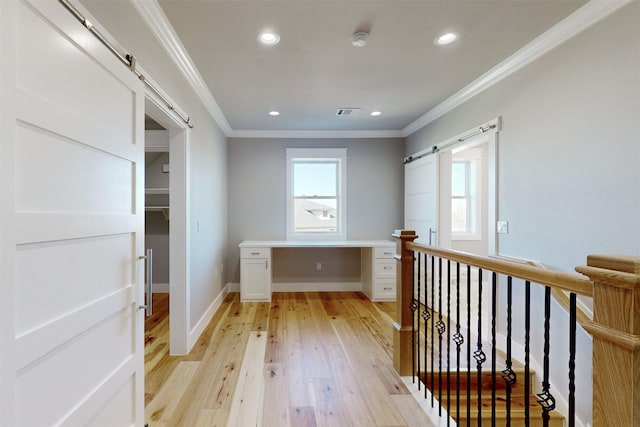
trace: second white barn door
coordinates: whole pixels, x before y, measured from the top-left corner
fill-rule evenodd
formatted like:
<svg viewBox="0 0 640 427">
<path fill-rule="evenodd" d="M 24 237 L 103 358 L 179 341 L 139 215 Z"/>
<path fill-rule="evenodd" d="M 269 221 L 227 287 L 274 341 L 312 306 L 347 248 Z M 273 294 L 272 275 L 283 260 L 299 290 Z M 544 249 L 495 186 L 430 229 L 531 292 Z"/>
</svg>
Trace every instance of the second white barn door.
<svg viewBox="0 0 640 427">
<path fill-rule="evenodd" d="M 58 1 L 0 1 L 1 84 L 0 89 L 0 174 L 2 205 L 0 218 L 1 252 L 0 323 L 0 426 L 100 425 L 105 426 L 144 425 L 144 379 L 142 290 L 144 241 L 144 151 L 143 134 L 144 94 L 141 81 L 120 64 Z"/>
<path fill-rule="evenodd" d="M 438 241 L 439 189 L 439 153 L 434 153 L 405 164 L 405 230 L 415 230 L 418 237 L 419 242 L 436 246 Z"/>
</svg>

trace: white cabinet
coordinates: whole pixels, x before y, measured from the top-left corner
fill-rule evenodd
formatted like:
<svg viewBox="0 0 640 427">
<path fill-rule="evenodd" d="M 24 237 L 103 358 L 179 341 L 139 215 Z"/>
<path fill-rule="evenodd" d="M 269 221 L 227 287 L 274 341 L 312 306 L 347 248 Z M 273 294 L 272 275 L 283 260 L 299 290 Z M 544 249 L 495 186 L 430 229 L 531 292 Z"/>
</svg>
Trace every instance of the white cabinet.
<svg viewBox="0 0 640 427">
<path fill-rule="evenodd" d="M 241 301 L 271 301 L 271 248 L 259 248 L 241 247 L 240 272 Z"/>
<path fill-rule="evenodd" d="M 383 246 L 385 247 L 362 248 L 362 283 L 363 291 L 372 301 L 387 301 L 396 299 L 396 271 L 395 246 Z"/>
</svg>

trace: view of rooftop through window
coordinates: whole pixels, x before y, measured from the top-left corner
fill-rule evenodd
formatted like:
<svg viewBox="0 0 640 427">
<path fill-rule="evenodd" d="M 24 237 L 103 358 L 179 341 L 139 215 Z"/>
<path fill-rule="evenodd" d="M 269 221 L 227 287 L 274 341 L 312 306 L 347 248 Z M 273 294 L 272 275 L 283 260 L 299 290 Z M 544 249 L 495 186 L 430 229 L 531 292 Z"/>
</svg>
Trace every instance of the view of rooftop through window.
<svg viewBox="0 0 640 427">
<path fill-rule="evenodd" d="M 336 231 L 337 223 L 336 213 L 338 196 L 338 161 L 328 160 L 311 161 L 307 160 L 297 160 L 293 162 L 293 170 L 294 224 L 295 232 L 328 232 Z"/>
</svg>

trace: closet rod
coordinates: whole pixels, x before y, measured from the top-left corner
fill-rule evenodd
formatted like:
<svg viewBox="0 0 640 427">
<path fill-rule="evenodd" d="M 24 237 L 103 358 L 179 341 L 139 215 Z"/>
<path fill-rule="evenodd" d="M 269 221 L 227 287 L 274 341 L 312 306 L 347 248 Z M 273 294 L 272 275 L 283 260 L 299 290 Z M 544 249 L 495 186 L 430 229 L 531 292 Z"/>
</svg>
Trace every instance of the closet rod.
<svg viewBox="0 0 640 427">
<path fill-rule="evenodd" d="M 93 25 L 85 16 L 81 13 L 67 0 L 58 0 L 65 8 L 110 51 L 151 90 L 165 103 L 170 110 L 174 111 L 189 128 L 193 128 L 193 124 L 189 115 L 184 114 L 178 110 L 174 106 L 161 91 L 154 86 L 143 74 L 136 70 L 136 60 L 133 55 L 120 53 Z"/>
</svg>

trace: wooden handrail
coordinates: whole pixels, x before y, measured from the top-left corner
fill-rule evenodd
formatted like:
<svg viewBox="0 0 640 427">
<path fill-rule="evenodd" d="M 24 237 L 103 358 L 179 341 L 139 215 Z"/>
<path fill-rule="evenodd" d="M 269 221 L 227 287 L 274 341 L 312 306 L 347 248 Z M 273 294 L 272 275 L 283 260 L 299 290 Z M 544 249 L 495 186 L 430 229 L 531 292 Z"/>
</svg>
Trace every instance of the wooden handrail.
<svg viewBox="0 0 640 427">
<path fill-rule="evenodd" d="M 570 298 L 566 292 L 553 287 L 551 294 L 555 301 L 568 313 L 570 312 Z M 490 258 L 499 259 L 504 261 L 516 263 L 522 265 L 535 266 L 546 269 L 548 268 L 541 263 L 529 260 L 510 257 L 502 255 L 491 255 Z M 583 327 L 587 322 L 591 322 L 592 318 L 588 315 L 578 306 L 576 309 L 576 319 L 579 325 Z"/>
<path fill-rule="evenodd" d="M 553 288 L 567 291 L 582 295 L 593 297 L 593 283 L 588 279 L 583 276 L 551 270 L 526 264 L 520 264 L 502 260 L 479 256 L 463 252 L 453 250 L 438 248 L 413 242 L 407 244 L 407 248 L 410 250 L 431 254 L 439 257 L 485 269 L 498 273 L 526 280 Z"/>
<path fill-rule="evenodd" d="M 573 292 L 593 298 L 593 320 L 583 320 L 583 327 L 593 338 L 593 427 L 620 426 L 640 426 L 640 308 L 640 257 L 628 256 L 590 255 L 587 259 L 587 265 L 575 268 L 586 277 L 550 270 L 537 266 L 505 260 L 487 258 L 456 251 L 431 247 L 413 242 L 418 236 L 411 230 L 399 230 L 393 235 L 397 240 L 397 311 L 394 338 L 394 366 L 401 376 L 411 372 L 411 360 L 412 342 L 415 338 L 408 321 L 412 316 L 410 306 L 415 303 L 412 287 L 415 251 L 428 254 L 548 286 L 553 290 Z"/>
</svg>

